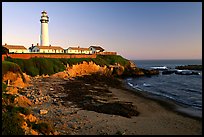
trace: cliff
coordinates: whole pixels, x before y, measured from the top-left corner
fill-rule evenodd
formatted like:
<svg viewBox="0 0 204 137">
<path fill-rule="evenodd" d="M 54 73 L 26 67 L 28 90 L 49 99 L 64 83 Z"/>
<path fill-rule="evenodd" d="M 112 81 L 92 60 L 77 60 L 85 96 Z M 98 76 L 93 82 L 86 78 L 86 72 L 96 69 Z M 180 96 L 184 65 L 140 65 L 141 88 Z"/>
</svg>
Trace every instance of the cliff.
<svg viewBox="0 0 204 137">
<path fill-rule="evenodd" d="M 15 59 L 9 58 L 5 60 L 12 62 L 13 62 L 19 65 L 22 71 L 23 72 L 31 76 L 43 75 L 51 75 L 55 74 L 57 75 L 63 73 L 64 73 L 64 75 L 74 76 L 87 74 L 99 72 L 108 75 L 112 75 L 118 77 L 123 77 L 140 76 L 158 74 L 158 71 L 155 71 L 151 70 L 151 71 L 138 68 L 136 66 L 133 62 L 126 59 L 121 56 L 117 55 L 97 55 L 97 57 L 95 58 L 73 58 L 69 59 L 61 58 L 56 59 L 52 58 L 33 58 L 25 60 L 26 59 Z"/>
</svg>

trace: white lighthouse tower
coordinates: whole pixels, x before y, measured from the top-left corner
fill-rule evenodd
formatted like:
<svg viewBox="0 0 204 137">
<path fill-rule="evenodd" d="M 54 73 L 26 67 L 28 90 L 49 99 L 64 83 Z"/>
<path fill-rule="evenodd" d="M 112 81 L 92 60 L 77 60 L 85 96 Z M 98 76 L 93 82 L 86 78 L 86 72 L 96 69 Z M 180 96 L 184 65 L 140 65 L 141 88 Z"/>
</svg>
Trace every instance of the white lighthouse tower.
<svg viewBox="0 0 204 137">
<path fill-rule="evenodd" d="M 41 30 L 40 41 L 40 45 L 43 46 L 49 46 L 49 39 L 48 30 L 48 26 L 49 18 L 46 11 L 42 11 L 42 14 L 40 22 L 41 22 Z"/>
</svg>

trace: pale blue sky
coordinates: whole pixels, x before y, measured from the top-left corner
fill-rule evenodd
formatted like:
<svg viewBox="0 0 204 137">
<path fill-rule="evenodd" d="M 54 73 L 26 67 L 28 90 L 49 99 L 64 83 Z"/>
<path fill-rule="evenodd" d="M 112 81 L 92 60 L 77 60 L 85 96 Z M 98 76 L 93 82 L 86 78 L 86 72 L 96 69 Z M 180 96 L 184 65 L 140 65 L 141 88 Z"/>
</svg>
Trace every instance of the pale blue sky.
<svg viewBox="0 0 204 137">
<path fill-rule="evenodd" d="M 50 19 L 49 26 L 49 36 L 51 45 L 58 45 L 64 48 L 67 48 L 73 46 L 88 47 L 92 44 L 100 45 L 108 51 L 114 51 L 128 59 L 202 59 L 202 2 L 152 2 L 154 3 L 147 2 L 141 3 L 143 2 L 47 2 L 2 2 L 2 44 L 6 43 L 16 45 L 23 45 L 27 48 L 33 44 L 40 43 L 40 23 L 41 11 L 46 10 Z"/>
</svg>

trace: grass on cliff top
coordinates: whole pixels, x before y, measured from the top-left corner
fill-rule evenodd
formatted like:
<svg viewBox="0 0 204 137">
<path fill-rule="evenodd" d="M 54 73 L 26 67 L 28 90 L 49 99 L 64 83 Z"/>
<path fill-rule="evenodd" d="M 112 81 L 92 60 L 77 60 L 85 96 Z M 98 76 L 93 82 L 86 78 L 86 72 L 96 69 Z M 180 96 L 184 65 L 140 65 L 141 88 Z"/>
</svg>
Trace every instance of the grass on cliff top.
<svg viewBox="0 0 204 137">
<path fill-rule="evenodd" d="M 13 62 L 19 65 L 22 71 L 29 75 L 33 76 L 45 74 L 51 75 L 58 72 L 63 71 L 64 71 L 66 67 L 64 67 L 68 64 L 71 66 L 76 64 L 81 63 L 84 61 L 88 62 L 92 61 L 98 65 L 102 66 L 107 65 L 107 66 L 111 65 L 115 65 L 115 63 L 118 63 L 124 66 L 128 65 L 128 60 L 118 55 L 97 55 L 97 57 L 95 58 L 69 58 L 71 59 L 63 58 L 38 58 L 22 59 L 8 58 L 4 60 L 8 61 Z"/>
<path fill-rule="evenodd" d="M 37 58 L 25 59 L 9 58 L 8 57 L 7 61 L 10 61 L 15 63 L 19 65 L 22 71 L 31 76 L 33 76 L 45 74 L 51 75 L 52 74 L 65 70 L 65 66 L 64 65 L 59 59 L 47 58 Z"/>
<path fill-rule="evenodd" d="M 128 60 L 119 55 L 97 55 L 97 58 L 93 59 L 92 59 L 96 64 L 104 66 L 105 65 L 109 66 L 110 65 L 115 65 L 115 63 L 118 63 L 123 66 L 127 66 L 129 64 Z"/>
</svg>

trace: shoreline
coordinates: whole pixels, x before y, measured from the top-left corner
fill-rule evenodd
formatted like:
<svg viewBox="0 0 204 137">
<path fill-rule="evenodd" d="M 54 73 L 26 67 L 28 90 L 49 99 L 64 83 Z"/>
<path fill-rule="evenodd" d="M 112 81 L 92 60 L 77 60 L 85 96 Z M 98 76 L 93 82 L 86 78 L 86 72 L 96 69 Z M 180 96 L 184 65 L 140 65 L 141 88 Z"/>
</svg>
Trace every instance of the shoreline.
<svg viewBox="0 0 204 137">
<path fill-rule="evenodd" d="M 51 77 L 34 79 L 33 83 L 34 87 L 31 89 L 40 88 L 43 95 L 50 97 L 49 101 L 38 105 L 33 106 L 32 110 L 36 116 L 48 121 L 50 121 L 60 135 L 136 135 L 202 135 L 202 123 L 200 120 L 176 113 L 172 111 L 173 106 L 168 103 L 149 98 L 149 97 L 126 88 L 121 80 L 122 79 L 114 79 L 103 76 L 91 75 L 87 76 L 77 77 L 68 79 L 52 78 Z M 39 109 L 45 109 L 49 112 L 45 115 L 39 115 Z"/>
<path fill-rule="evenodd" d="M 109 114 L 102 112 L 103 113 L 94 111 L 98 116 L 95 118 L 90 117 L 90 120 L 94 122 L 99 120 L 103 120 L 107 118 L 107 126 L 111 125 L 111 121 L 110 116 L 114 118 L 115 122 L 117 125 L 118 129 L 121 129 L 127 133 L 125 134 L 137 134 L 135 135 L 144 134 L 184 134 L 182 135 L 191 134 L 202 134 L 202 124 L 201 122 L 202 118 L 193 117 L 193 116 L 177 111 L 178 105 L 173 102 L 160 99 L 156 98 L 153 98 L 147 94 L 139 94 L 134 91 L 130 90 L 124 85 L 124 81 L 119 80 L 120 84 L 119 83 L 116 85 L 117 82 L 113 79 L 111 84 L 107 83 L 101 86 L 101 83 L 104 82 L 104 78 L 101 82 L 99 79 L 98 83 L 102 88 L 107 87 L 104 85 L 108 85 L 108 90 L 121 102 L 128 102 L 134 105 L 139 113 L 139 116 L 131 116 L 131 118 L 124 118 L 127 119 L 123 121 L 124 117 L 121 115 Z M 82 109 L 83 113 L 81 114 L 89 114 L 90 110 Z M 84 133 L 87 134 L 92 134 L 97 131 L 90 130 L 88 133 L 82 132 L 78 134 Z M 87 83 L 86 75 L 84 78 L 81 78 L 83 82 Z M 127 124 L 125 127 L 121 120 Z M 138 127 L 141 131 L 135 131 Z M 93 127 L 99 127 L 94 124 Z M 91 78 L 89 82 L 93 81 Z M 165 131 L 159 131 L 163 129 Z M 107 132 L 109 131 L 104 129 Z M 151 131 L 148 130 L 151 129 Z M 113 133 L 113 128 L 112 131 Z"/>
<path fill-rule="evenodd" d="M 165 97 L 166 96 L 159 95 L 161 96 L 152 93 L 139 88 L 136 88 L 131 85 L 129 85 L 128 81 L 125 79 L 130 79 L 128 78 L 124 79 L 121 79 L 122 82 L 125 88 L 126 88 L 132 92 L 137 94 L 137 92 L 140 96 L 140 94 L 148 98 L 159 102 L 161 105 L 165 104 L 167 104 L 163 106 L 165 107 L 169 107 L 171 106 L 170 110 L 172 110 L 176 112 L 187 116 L 196 118 L 197 119 L 202 119 L 202 108 L 200 109 L 192 108 L 192 107 L 185 104 L 180 103 L 173 99 Z"/>
<path fill-rule="evenodd" d="M 132 93 L 136 95 L 136 96 L 140 96 L 147 99 L 152 100 L 156 102 L 160 105 L 164 107 L 166 109 L 172 111 L 181 115 L 196 119 L 197 120 L 202 120 L 202 114 L 199 114 L 202 113 L 202 111 L 197 111 L 200 113 L 198 114 L 195 114 L 195 110 L 193 110 L 190 108 L 184 108 L 185 106 L 182 107 L 180 103 L 179 105 L 176 101 L 167 99 L 166 101 L 165 98 L 160 98 L 155 95 L 153 95 L 143 92 L 145 93 L 141 93 L 144 91 L 139 91 L 136 89 L 129 87 L 128 86 L 128 85 L 124 83 L 124 85 L 126 89 L 127 90 Z"/>
<path fill-rule="evenodd" d="M 200 114 L 196 114 L 196 111 L 197 110 L 194 110 L 184 105 L 183 106 L 177 102 L 173 100 L 167 99 L 163 98 L 165 97 L 158 98 L 160 97 L 153 94 L 149 94 L 145 92 L 142 91 L 144 90 L 140 90 L 140 91 L 130 86 L 129 87 L 127 83 L 126 83 L 124 79 L 120 79 L 120 81 L 121 81 L 123 85 L 125 90 L 127 90 L 132 93 L 136 95 L 140 96 L 144 98 L 152 100 L 156 102 L 162 106 L 166 109 L 172 111 L 181 115 L 185 116 L 198 120 L 202 120 L 202 111 L 197 111 Z"/>
</svg>

